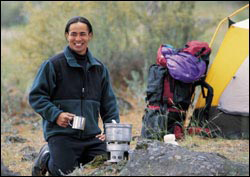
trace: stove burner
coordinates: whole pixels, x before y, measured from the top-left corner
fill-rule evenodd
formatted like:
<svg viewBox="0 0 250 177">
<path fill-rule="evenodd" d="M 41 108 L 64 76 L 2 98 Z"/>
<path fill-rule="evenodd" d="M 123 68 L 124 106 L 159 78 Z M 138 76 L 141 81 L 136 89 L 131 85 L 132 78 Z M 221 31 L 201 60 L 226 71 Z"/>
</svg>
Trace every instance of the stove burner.
<svg viewBox="0 0 250 177">
<path fill-rule="evenodd" d="M 129 152 L 128 154 L 129 148 L 129 143 L 124 143 L 122 144 L 117 142 L 111 143 L 107 142 L 107 147 L 108 155 L 109 159 L 108 162 L 118 162 L 122 160 L 128 160 L 129 156 Z"/>
<path fill-rule="evenodd" d="M 129 147 L 132 135 L 132 125 L 130 124 L 109 123 L 108 123 L 106 123 L 105 126 L 106 134 L 107 150 L 109 159 L 108 162 L 118 162 L 122 160 L 128 160 L 129 156 Z"/>
</svg>

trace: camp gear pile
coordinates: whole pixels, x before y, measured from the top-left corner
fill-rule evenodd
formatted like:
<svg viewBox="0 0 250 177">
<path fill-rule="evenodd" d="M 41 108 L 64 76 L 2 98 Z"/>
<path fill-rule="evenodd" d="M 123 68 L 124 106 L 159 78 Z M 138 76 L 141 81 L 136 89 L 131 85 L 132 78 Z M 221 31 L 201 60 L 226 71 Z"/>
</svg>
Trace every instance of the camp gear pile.
<svg viewBox="0 0 250 177">
<path fill-rule="evenodd" d="M 152 64 L 149 68 L 146 95 L 147 108 L 145 109 L 145 113 L 143 119 L 142 131 L 141 133 L 143 138 L 160 139 L 168 132 L 173 133 L 174 127 L 173 118 L 180 124 L 188 108 L 191 103 L 193 94 L 196 86 L 201 85 L 203 90 L 204 87 L 209 90 L 207 96 L 203 95 L 206 99 L 207 107 L 205 113 L 210 108 L 212 96 L 212 89 L 204 80 L 209 62 L 209 57 L 211 50 L 206 42 L 191 41 L 186 44 L 184 48 L 176 49 L 172 46 L 168 44 L 161 45 L 158 50 L 156 60 L 156 64 Z"/>
</svg>

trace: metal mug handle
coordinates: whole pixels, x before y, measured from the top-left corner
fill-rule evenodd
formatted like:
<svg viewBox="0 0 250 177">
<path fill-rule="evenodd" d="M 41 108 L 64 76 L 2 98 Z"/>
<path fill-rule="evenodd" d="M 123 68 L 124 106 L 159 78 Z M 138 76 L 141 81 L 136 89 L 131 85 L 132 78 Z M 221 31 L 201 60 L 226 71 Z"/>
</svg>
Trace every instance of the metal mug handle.
<svg viewBox="0 0 250 177">
<path fill-rule="evenodd" d="M 70 120 L 68 120 L 68 124 L 72 127 L 73 126 L 70 122 Z M 73 121 L 72 119 L 71 121 Z"/>
<path fill-rule="evenodd" d="M 74 121 L 74 118 L 77 116 L 74 116 L 72 120 L 68 120 L 68 124 L 72 127 L 74 125 L 69 122 Z"/>
</svg>

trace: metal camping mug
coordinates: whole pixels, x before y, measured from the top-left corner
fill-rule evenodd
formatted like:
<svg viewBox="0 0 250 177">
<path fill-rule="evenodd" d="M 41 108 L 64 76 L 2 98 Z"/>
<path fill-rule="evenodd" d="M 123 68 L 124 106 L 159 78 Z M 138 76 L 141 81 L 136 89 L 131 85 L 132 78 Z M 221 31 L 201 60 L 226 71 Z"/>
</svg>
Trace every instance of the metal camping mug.
<svg viewBox="0 0 250 177">
<path fill-rule="evenodd" d="M 72 125 L 69 121 L 69 125 L 72 126 L 73 129 L 77 129 L 84 130 L 85 126 L 85 123 L 86 119 L 84 117 L 80 116 L 74 116 L 73 119 L 73 123 Z"/>
</svg>

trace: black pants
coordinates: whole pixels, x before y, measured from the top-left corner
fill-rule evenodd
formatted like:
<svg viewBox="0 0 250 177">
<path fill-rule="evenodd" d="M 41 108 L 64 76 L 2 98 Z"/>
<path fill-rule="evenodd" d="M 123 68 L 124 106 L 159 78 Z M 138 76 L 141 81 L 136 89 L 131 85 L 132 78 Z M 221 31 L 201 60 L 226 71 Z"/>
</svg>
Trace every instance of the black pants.
<svg viewBox="0 0 250 177">
<path fill-rule="evenodd" d="M 48 169 L 51 175 L 56 176 L 61 176 L 64 174 L 68 174 L 72 172 L 75 168 L 80 166 L 80 164 L 85 164 L 93 160 L 96 155 L 100 155 L 106 153 L 106 143 L 94 137 L 83 140 L 78 139 L 67 136 L 63 136 L 59 135 L 61 136 L 53 136 L 49 138 L 48 143 L 50 154 L 50 158 L 48 162 Z"/>
</svg>

